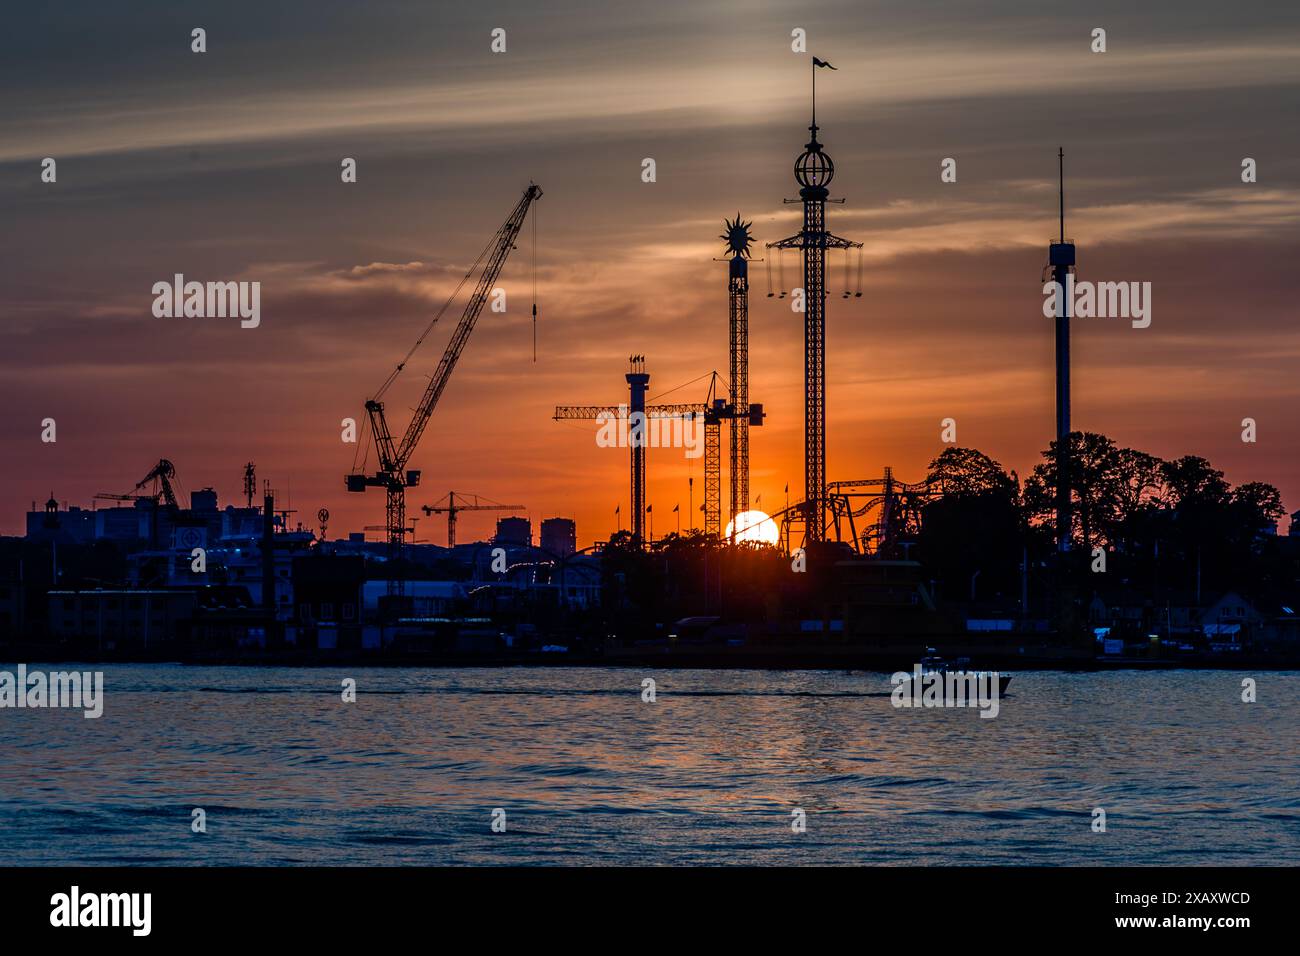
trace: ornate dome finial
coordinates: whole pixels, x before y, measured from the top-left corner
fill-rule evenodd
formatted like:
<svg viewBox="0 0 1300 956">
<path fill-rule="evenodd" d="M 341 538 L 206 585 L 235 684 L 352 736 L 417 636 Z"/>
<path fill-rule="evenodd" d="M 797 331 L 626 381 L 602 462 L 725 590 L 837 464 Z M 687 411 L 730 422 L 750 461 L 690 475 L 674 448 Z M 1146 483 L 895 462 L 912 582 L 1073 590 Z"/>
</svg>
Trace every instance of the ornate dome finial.
<svg viewBox="0 0 1300 956">
<path fill-rule="evenodd" d="M 794 171 L 797 182 L 804 188 L 826 188 L 834 176 L 834 163 L 816 139 L 814 126 L 814 138 L 808 143 L 805 150 L 796 161 Z"/>
</svg>

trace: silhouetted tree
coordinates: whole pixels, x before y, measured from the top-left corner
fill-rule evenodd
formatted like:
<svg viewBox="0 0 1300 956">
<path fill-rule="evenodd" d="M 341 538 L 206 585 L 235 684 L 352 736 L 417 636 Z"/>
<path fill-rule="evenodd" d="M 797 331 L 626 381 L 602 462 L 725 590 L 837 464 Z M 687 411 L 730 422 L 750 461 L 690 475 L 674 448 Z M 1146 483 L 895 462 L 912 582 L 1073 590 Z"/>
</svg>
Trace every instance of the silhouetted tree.
<svg viewBox="0 0 1300 956">
<path fill-rule="evenodd" d="M 924 507 L 918 555 L 949 598 L 965 598 L 971 594 L 1015 592 L 1022 551 L 1022 516 L 1016 482 L 997 461 L 974 449 L 956 447 L 947 449 L 929 464 L 927 483 L 941 495 Z"/>
<path fill-rule="evenodd" d="M 978 450 L 961 447 L 952 447 L 945 450 L 929 464 L 927 482 L 945 496 L 967 496 L 990 493 L 1009 494 L 1015 491 L 1015 483 L 998 462 Z"/>
<path fill-rule="evenodd" d="M 1230 491 L 1223 473 L 1213 468 L 1208 460 L 1195 456 L 1186 456 L 1162 464 L 1162 476 L 1169 491 L 1171 502 L 1177 509 L 1186 510 L 1197 507 L 1220 507 L 1229 501 Z"/>
<path fill-rule="evenodd" d="M 1232 505 L 1237 514 L 1239 527 L 1258 533 L 1274 530 L 1278 521 L 1286 514 L 1279 490 L 1270 484 L 1259 482 L 1247 482 L 1237 487 L 1232 493 Z"/>
<path fill-rule="evenodd" d="M 1088 432 L 1073 432 L 1068 437 L 1068 445 L 1073 526 L 1070 530 L 1071 537 L 1086 551 L 1105 538 L 1106 531 L 1115 525 L 1122 501 L 1132 497 L 1132 491 L 1126 487 L 1126 480 L 1135 480 L 1125 469 L 1135 464 L 1112 440 L 1101 434 Z M 1045 460 L 1036 466 L 1025 484 L 1025 503 L 1032 517 L 1055 529 L 1056 493 L 1058 482 L 1058 442 L 1054 441 L 1043 454 Z"/>
</svg>

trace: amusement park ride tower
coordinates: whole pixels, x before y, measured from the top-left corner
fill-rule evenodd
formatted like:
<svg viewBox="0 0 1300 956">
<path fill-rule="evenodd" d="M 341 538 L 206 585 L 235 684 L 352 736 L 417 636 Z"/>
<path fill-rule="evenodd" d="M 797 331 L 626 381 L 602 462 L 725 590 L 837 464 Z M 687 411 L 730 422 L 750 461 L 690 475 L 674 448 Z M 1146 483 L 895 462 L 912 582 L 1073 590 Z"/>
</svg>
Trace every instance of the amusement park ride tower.
<svg viewBox="0 0 1300 956">
<path fill-rule="evenodd" d="M 732 538 L 745 529 L 737 527 L 739 517 L 750 510 L 749 475 L 749 427 L 762 425 L 764 414 L 761 404 L 750 404 L 748 385 L 748 258 L 753 240 L 750 231 L 751 222 L 743 222 L 738 212 L 734 220 L 724 220 L 725 231 L 720 237 L 726 242 L 729 254 L 728 268 L 730 355 L 730 400 L 718 414 L 729 420 L 730 454 L 730 513 Z M 718 527 L 708 528 L 706 522 L 706 531 L 718 532 Z M 706 474 L 706 507 L 708 483 Z"/>
<path fill-rule="evenodd" d="M 862 244 L 836 236 L 827 231 L 825 213 L 826 202 L 845 202 L 829 199 L 828 186 L 834 176 L 834 164 L 818 140 L 815 107 L 815 81 L 817 68 L 836 69 L 815 56 L 812 60 L 813 84 L 811 138 L 794 164 L 795 179 L 801 187 L 799 200 L 784 200 L 803 203 L 803 228 L 798 234 L 771 244 L 767 248 L 802 250 L 803 258 L 805 340 L 805 499 L 804 506 L 805 542 L 823 541 L 826 527 L 825 366 L 826 259 L 828 249 L 860 248 Z"/>
<path fill-rule="evenodd" d="M 1072 514 L 1071 489 L 1071 451 L 1068 440 L 1071 433 L 1070 396 L 1070 303 L 1067 292 L 1069 276 L 1075 272 L 1076 250 L 1074 242 L 1066 238 L 1063 178 L 1063 147 L 1058 152 L 1058 189 L 1060 225 L 1059 240 L 1050 244 L 1048 268 L 1057 291 L 1055 326 L 1057 476 L 1056 508 L 1057 534 L 1057 550 L 1063 553 L 1070 550 Z"/>
</svg>

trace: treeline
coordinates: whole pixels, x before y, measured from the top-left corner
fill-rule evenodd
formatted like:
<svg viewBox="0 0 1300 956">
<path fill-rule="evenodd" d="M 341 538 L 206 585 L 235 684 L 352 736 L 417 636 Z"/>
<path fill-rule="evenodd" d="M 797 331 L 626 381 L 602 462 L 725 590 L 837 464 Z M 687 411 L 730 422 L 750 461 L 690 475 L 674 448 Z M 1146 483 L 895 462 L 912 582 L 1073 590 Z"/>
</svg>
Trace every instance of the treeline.
<svg viewBox="0 0 1300 956">
<path fill-rule="evenodd" d="M 1285 512 L 1279 490 L 1264 482 L 1249 482 L 1233 487 L 1207 459 L 1191 455 L 1169 460 L 1118 444 L 1098 433 L 1076 432 L 1069 435 L 1067 479 L 1070 495 L 1072 557 L 1066 570 L 1079 575 L 1093 575 L 1094 548 L 1105 552 L 1107 578 L 1082 577 L 1079 582 L 1094 589 L 1118 584 L 1147 591 L 1183 590 L 1208 592 L 1230 588 L 1273 589 L 1294 586 L 1295 569 L 1287 551 L 1277 545 L 1276 530 Z M 1030 569 L 1060 568 L 1055 552 L 1059 448 L 1054 441 L 1025 480 L 976 449 L 956 447 L 947 449 L 930 463 L 926 480 L 939 495 L 925 506 L 914 552 L 939 578 L 949 599 L 970 595 L 953 592 L 958 583 L 975 579 L 971 590 L 978 596 L 1019 593 L 1022 562 L 1028 557 Z"/>
<path fill-rule="evenodd" d="M 1080 611 L 1091 595 L 1127 592 L 1140 602 L 1192 599 L 1198 591 L 1206 602 L 1229 588 L 1252 594 L 1294 594 L 1300 569 L 1300 539 L 1278 538 L 1276 526 L 1285 513 L 1278 489 L 1263 482 L 1248 482 L 1234 487 L 1204 458 L 1189 456 L 1168 460 L 1120 445 L 1104 435 L 1082 432 L 1070 435 L 1071 550 L 1063 556 L 1056 551 L 1057 444 L 1053 443 L 1024 480 L 978 449 L 950 447 L 928 464 L 924 493 L 895 510 L 897 526 L 881 537 L 877 558 L 919 560 L 921 577 L 943 605 L 984 604 L 1000 613 L 1019 614 L 1025 592 L 1030 616 L 1056 620 L 1065 600 Z M 726 621 L 766 621 L 817 615 L 852 596 L 836 586 L 835 561 L 853 557 L 848 545 L 833 542 L 807 549 L 805 574 L 794 573 L 791 558 L 775 548 L 750 545 L 730 548 L 698 532 L 667 536 L 646 550 L 637 546 L 627 531 L 613 536 L 603 552 L 603 615 L 623 631 L 654 630 L 655 622 L 693 615 L 718 615 Z M 1094 549 L 1104 551 L 1105 573 L 1097 573 Z"/>
</svg>

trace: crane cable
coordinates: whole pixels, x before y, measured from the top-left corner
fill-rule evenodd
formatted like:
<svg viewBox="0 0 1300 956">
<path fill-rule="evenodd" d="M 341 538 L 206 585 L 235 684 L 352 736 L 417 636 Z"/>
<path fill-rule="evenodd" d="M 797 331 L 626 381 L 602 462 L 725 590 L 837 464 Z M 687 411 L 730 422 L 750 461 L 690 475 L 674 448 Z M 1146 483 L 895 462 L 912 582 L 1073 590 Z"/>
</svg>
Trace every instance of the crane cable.
<svg viewBox="0 0 1300 956">
<path fill-rule="evenodd" d="M 480 253 L 442 306 L 426 326 L 414 344 L 375 394 L 374 400 L 380 399 L 400 375 L 409 361 L 450 306 L 466 283 L 477 270 L 491 249 L 499 242 L 501 230 L 499 229 Z"/>
<path fill-rule="evenodd" d="M 653 396 L 647 400 L 647 404 L 651 404 L 668 395 L 694 384 L 711 375 L 716 375 L 716 372 L 709 372 L 701 375 L 696 378 Z"/>
<path fill-rule="evenodd" d="M 504 230 L 508 229 L 508 222 L 494 233 L 438 311 L 425 327 L 413 345 L 385 380 L 372 398 L 376 401 L 380 400 L 405 369 L 407 364 L 454 301 L 470 278 L 476 273 L 491 250 L 499 244 Z M 353 460 L 353 471 L 357 472 L 357 463 L 360 456 L 363 470 L 369 464 L 369 443 L 364 440 L 370 430 L 370 414 L 362 420 L 359 438 Z M 533 302 L 534 330 L 536 319 L 536 213 L 534 209 L 533 236 Z M 534 331 L 534 362 L 535 358 L 535 335 Z"/>
<path fill-rule="evenodd" d="M 532 219 L 532 320 L 533 346 L 533 362 L 536 363 L 537 357 L 537 245 L 538 214 L 534 208 Z"/>
<path fill-rule="evenodd" d="M 370 423 L 369 414 L 362 420 L 357 440 L 352 469 L 353 473 L 363 472 L 368 468 L 369 454 L 371 442 L 367 442 L 367 436 L 370 429 Z M 360 459 L 360 467 L 357 466 Z"/>
</svg>

